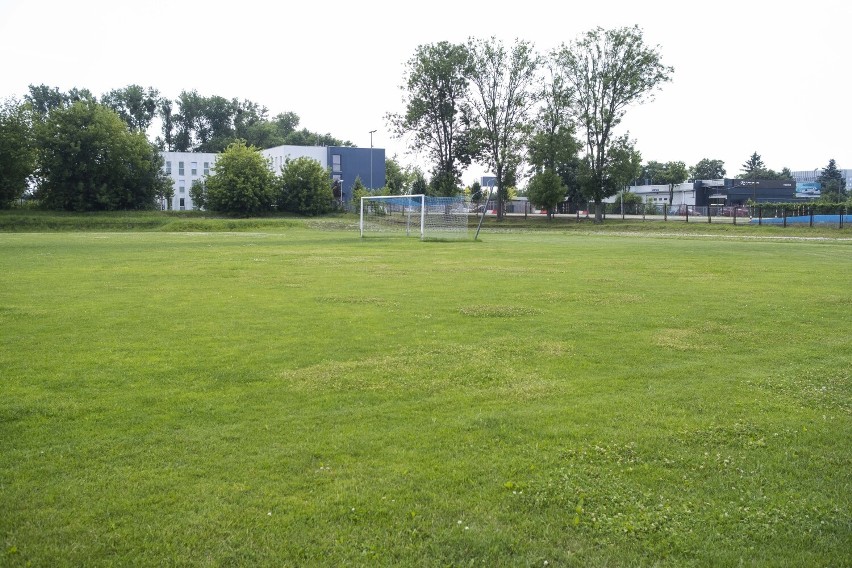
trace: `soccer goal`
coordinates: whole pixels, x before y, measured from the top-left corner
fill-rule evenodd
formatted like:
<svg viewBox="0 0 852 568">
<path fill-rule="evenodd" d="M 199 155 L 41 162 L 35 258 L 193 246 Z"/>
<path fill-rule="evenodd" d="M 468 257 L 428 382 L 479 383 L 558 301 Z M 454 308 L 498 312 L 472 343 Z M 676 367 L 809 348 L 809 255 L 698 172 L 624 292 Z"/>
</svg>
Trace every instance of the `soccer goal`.
<svg viewBox="0 0 852 568">
<path fill-rule="evenodd" d="M 360 237 L 379 234 L 386 235 L 395 234 L 409 236 L 416 236 L 422 239 L 463 239 L 468 237 L 468 225 L 469 205 L 464 197 L 431 197 L 420 194 L 396 196 L 370 196 L 361 198 L 360 215 Z"/>
</svg>

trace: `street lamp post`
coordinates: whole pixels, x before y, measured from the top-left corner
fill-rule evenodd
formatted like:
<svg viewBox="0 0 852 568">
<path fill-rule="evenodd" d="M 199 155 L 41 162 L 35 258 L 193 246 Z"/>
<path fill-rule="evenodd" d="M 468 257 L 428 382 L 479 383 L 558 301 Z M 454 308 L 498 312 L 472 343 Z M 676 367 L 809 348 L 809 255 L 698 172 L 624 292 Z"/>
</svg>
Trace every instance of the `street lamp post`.
<svg viewBox="0 0 852 568">
<path fill-rule="evenodd" d="M 370 189 L 372 192 L 373 186 L 373 134 L 377 131 L 374 129 L 369 132 L 370 136 L 370 152 L 369 156 L 370 164 Z"/>
</svg>

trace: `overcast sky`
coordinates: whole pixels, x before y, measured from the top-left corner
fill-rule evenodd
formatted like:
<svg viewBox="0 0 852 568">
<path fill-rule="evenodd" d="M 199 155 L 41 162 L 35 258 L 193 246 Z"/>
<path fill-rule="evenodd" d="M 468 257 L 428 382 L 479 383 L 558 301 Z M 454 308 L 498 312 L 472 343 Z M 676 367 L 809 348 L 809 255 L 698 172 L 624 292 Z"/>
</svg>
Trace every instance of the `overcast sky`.
<svg viewBox="0 0 852 568">
<path fill-rule="evenodd" d="M 133 83 L 157 88 L 162 95 L 175 99 L 182 90 L 196 90 L 201 94 L 253 100 L 268 108 L 271 116 L 288 110 L 299 114 L 302 126 L 368 147 L 374 128 L 373 143 L 405 163 L 415 163 L 403 140 L 393 140 L 386 126 L 385 113 L 402 111 L 400 90 L 405 62 L 420 44 L 494 36 L 510 44 L 516 37 L 529 40 L 543 53 L 592 28 L 640 25 L 647 44 L 659 45 L 664 64 L 675 67 L 673 78 L 651 102 L 629 109 L 620 133 L 629 130 L 646 162 L 680 160 L 691 166 L 703 158 L 723 159 L 730 178 L 738 173 L 743 162 L 756 150 L 769 168 L 799 170 L 822 168 L 834 157 L 841 168 L 852 168 L 852 69 L 852 2 L 837 0 L 680 2 L 613 0 L 580 3 L 531 0 L 511 4 L 499 1 L 357 2 L 335 0 L 287 2 L 183 0 L 136 2 L 116 0 L 0 0 L 0 98 L 24 96 L 29 84 L 87 88 L 97 95 Z M 485 171 L 474 167 L 464 176 L 466 184 Z"/>
</svg>

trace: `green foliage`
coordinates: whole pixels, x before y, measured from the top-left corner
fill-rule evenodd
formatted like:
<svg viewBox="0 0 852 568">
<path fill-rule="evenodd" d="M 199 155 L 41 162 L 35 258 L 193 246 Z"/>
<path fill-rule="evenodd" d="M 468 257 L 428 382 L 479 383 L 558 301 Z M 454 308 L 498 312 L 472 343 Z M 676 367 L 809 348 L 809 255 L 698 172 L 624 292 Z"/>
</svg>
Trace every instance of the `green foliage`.
<svg viewBox="0 0 852 568">
<path fill-rule="evenodd" d="M 229 99 L 219 96 L 204 96 L 194 90 L 182 92 L 175 102 L 163 100 L 159 107 L 160 116 L 163 121 L 163 135 L 159 142 L 163 148 L 180 151 L 219 152 L 236 140 L 245 140 L 248 145 L 263 148 L 286 144 L 295 145 L 352 146 L 350 142 L 344 142 L 328 134 L 321 134 L 304 129 L 298 130 L 299 116 L 292 112 L 280 113 L 270 120 L 267 116 L 269 109 L 249 100 Z"/>
<path fill-rule="evenodd" d="M 531 203 L 538 208 L 546 209 L 548 213 L 548 217 L 552 219 L 556 205 L 565 198 L 566 189 L 559 175 L 551 169 L 545 169 L 544 171 L 534 175 L 530 181 L 527 188 L 527 195 Z"/>
<path fill-rule="evenodd" d="M 415 195 L 420 194 L 427 194 L 429 189 L 428 183 L 423 173 L 419 168 L 415 168 L 412 175 L 411 189 L 410 193 Z"/>
<path fill-rule="evenodd" d="M 361 181 L 360 177 L 356 177 L 355 181 L 352 188 L 352 196 L 351 201 L 357 211 L 360 206 L 361 198 L 364 197 L 370 196 L 371 194 L 363 184 Z"/>
<path fill-rule="evenodd" d="M 203 200 L 206 207 L 212 211 L 233 214 L 244 214 L 261 213 L 271 211 L 274 200 L 275 176 L 269 169 L 267 161 L 256 148 L 246 145 L 245 141 L 238 141 L 229 145 L 217 160 L 205 182 L 206 196 Z"/>
<path fill-rule="evenodd" d="M 11 202 L 20 198 L 27 191 L 29 181 L 36 168 L 37 153 L 35 144 L 31 106 L 8 98 L 0 104 L 0 208 L 10 207 Z"/>
<path fill-rule="evenodd" d="M 723 161 L 716 159 L 708 159 L 706 158 L 701 160 L 690 169 L 690 176 L 695 180 L 711 180 L 724 179 L 726 174 Z"/>
<path fill-rule="evenodd" d="M 159 92 L 151 87 L 145 88 L 134 84 L 121 89 L 115 89 L 101 96 L 101 104 L 115 111 L 125 122 L 130 129 L 144 132 L 148 129 L 156 115 L 160 101 Z"/>
<path fill-rule="evenodd" d="M 473 85 L 472 108 L 479 132 L 477 136 L 482 145 L 484 158 L 487 166 L 497 177 L 498 219 L 502 219 L 507 186 L 516 185 L 517 170 L 522 160 L 523 147 L 530 130 L 529 119 L 540 94 L 537 90 L 537 71 L 541 64 L 541 58 L 535 51 L 532 43 L 518 39 L 508 47 L 495 37 L 487 39 L 470 39 L 467 48 L 471 58 L 471 75 L 470 80 Z"/>
<path fill-rule="evenodd" d="M 738 179 L 753 180 L 792 180 L 793 178 L 789 169 L 785 167 L 780 173 L 766 167 L 759 154 L 755 151 L 750 158 L 742 165 L 742 173 L 737 176 Z"/>
<path fill-rule="evenodd" d="M 334 202 L 330 178 L 330 172 L 322 167 L 316 160 L 306 157 L 301 157 L 293 160 L 287 160 L 282 170 L 279 182 L 278 205 L 279 209 L 303 215 L 319 215 L 334 210 Z"/>
<path fill-rule="evenodd" d="M 602 222 L 602 200 L 618 191 L 618 186 L 611 182 L 613 176 L 607 171 L 611 165 L 609 156 L 614 128 L 620 123 L 628 107 L 649 98 L 653 91 L 669 80 L 674 69 L 663 65 L 658 50 L 645 46 L 640 27 L 609 29 L 599 27 L 588 32 L 569 46 L 564 45 L 552 55 L 554 64 L 572 92 L 573 110 L 585 135 L 585 169 L 580 172 L 581 184 L 588 198 L 594 200 L 596 205 L 596 222 Z"/>
<path fill-rule="evenodd" d="M 461 168 L 470 164 L 476 153 L 470 118 L 471 111 L 468 94 L 468 78 L 471 74 L 470 54 L 466 45 L 443 41 L 435 44 L 419 45 L 406 64 L 404 84 L 401 88 L 404 94 L 405 113 L 401 114 L 388 114 L 386 118 L 397 138 L 412 133 L 409 144 L 417 152 L 425 152 L 433 163 L 434 176 L 440 181 L 435 189 L 437 195 L 453 195 L 449 189 L 458 185 Z"/>
<path fill-rule="evenodd" d="M 459 195 L 460 190 L 457 184 L 458 177 L 448 172 L 434 172 L 428 186 L 427 195 L 447 197 Z"/>
<path fill-rule="evenodd" d="M 207 206 L 207 192 L 205 180 L 201 178 L 193 180 L 193 181 L 189 189 L 189 195 L 195 209 L 205 209 Z"/>
<path fill-rule="evenodd" d="M 64 107 L 53 108 L 38 131 L 39 169 L 40 183 L 37 194 L 46 208 L 70 211 L 90 211 L 152 208 L 171 188 L 170 180 L 162 173 L 162 157 L 142 132 L 132 132 L 115 112 L 93 101 L 81 100 Z"/>
<path fill-rule="evenodd" d="M 821 194 L 821 199 L 826 201 L 839 203 L 845 200 L 847 195 L 846 181 L 841 172 L 837 167 L 834 159 L 830 159 L 828 164 L 822 171 L 818 179 L 822 185 Z"/>
</svg>

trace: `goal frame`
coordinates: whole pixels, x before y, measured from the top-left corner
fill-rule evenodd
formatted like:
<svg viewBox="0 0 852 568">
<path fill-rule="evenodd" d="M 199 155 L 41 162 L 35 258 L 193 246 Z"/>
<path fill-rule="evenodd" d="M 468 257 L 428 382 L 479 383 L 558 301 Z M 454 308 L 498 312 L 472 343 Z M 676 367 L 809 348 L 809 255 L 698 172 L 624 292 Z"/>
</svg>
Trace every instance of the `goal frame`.
<svg viewBox="0 0 852 568">
<path fill-rule="evenodd" d="M 425 204 L 426 194 L 415 194 L 411 195 L 405 195 L 367 196 L 361 197 L 360 208 L 360 221 L 359 225 L 360 233 L 360 237 L 364 238 L 364 227 L 365 223 L 364 216 L 364 210 L 365 200 L 387 200 L 395 198 L 419 199 L 420 203 L 419 227 L 420 235 L 420 239 L 423 240 L 425 236 L 425 225 L 426 203 Z"/>
</svg>

